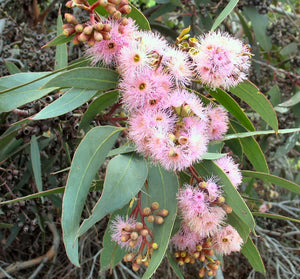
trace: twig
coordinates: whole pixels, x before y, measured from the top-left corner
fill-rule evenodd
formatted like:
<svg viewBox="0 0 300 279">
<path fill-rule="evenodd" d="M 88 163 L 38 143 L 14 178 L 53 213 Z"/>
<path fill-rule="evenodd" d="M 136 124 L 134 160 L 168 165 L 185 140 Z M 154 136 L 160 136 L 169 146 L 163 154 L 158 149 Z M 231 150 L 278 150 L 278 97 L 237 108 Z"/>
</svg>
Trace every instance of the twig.
<svg viewBox="0 0 300 279">
<path fill-rule="evenodd" d="M 5 269 L 5 272 L 8 272 L 13 273 L 18 271 L 24 269 L 34 266 L 43 262 L 44 261 L 46 262 L 52 259 L 57 252 L 59 246 L 60 240 L 60 238 L 55 225 L 51 222 L 45 222 L 47 223 L 49 228 L 52 233 L 53 237 L 53 243 L 51 247 L 45 255 L 38 257 L 37 258 L 22 262 L 17 262 L 11 265 Z M 0 279 L 7 277 L 5 273 L 1 271 L 0 275 Z"/>
<path fill-rule="evenodd" d="M 11 276 L 1 267 L 0 266 L 0 271 L 3 272 L 6 277 L 10 279 L 14 279 L 15 278 Z"/>
<path fill-rule="evenodd" d="M 300 16 L 296 14 L 286 11 L 281 8 L 276 7 L 274 6 L 270 6 L 269 9 L 270 11 L 284 15 L 285 15 L 293 19 L 294 20 L 300 20 Z"/>
<path fill-rule="evenodd" d="M 93 275 L 93 270 L 94 272 L 95 265 L 97 258 L 100 254 L 102 251 L 102 249 L 100 249 L 93 258 L 93 264 L 91 268 L 91 270 L 89 276 L 85 279 L 91 279 Z"/>
<path fill-rule="evenodd" d="M 128 268 L 122 263 L 121 262 L 117 265 L 120 267 L 133 277 L 135 279 L 140 279 L 140 277 L 138 276 L 132 271 Z"/>
</svg>

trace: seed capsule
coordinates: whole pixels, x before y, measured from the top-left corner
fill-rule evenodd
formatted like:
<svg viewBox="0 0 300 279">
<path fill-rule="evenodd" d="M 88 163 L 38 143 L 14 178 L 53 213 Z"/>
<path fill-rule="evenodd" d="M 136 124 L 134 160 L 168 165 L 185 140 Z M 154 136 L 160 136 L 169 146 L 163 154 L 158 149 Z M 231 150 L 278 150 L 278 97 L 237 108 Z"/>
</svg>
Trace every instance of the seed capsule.
<svg viewBox="0 0 300 279">
<path fill-rule="evenodd" d="M 156 220 L 155 219 L 153 215 L 151 215 L 147 217 L 147 221 L 150 223 L 152 223 Z"/>
<path fill-rule="evenodd" d="M 146 216 L 149 216 L 151 213 L 151 209 L 149 207 L 145 207 L 143 210 L 143 214 Z"/>
</svg>

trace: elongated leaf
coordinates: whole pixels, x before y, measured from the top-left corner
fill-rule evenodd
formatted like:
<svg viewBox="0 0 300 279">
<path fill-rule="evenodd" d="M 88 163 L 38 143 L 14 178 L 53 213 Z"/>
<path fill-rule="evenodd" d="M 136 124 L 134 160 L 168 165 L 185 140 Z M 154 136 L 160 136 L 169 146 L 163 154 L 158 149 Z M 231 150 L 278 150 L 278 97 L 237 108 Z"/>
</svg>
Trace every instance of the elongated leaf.
<svg viewBox="0 0 300 279">
<path fill-rule="evenodd" d="M 195 167 L 199 174 L 205 178 L 210 177 L 213 175 L 221 179 L 220 180 L 219 183 L 223 186 L 222 189 L 224 192 L 225 199 L 227 204 L 231 206 L 236 215 L 252 230 L 254 229 L 255 225 L 254 219 L 249 209 L 242 198 L 225 173 L 212 161 L 203 160 L 202 163 L 195 165 Z"/>
<path fill-rule="evenodd" d="M 39 89 L 46 81 L 50 79 L 50 77 L 43 78 L 49 73 L 21 73 L 2 78 L 0 80 L 2 86 L 8 88 L 0 92 L 0 112 L 4 112 L 9 111 L 27 103 L 40 98 L 55 90 L 57 88 L 53 87 L 49 88 L 40 90 Z M 36 81 L 24 86 L 21 85 L 32 81 L 39 78 L 43 79 Z M 15 87 L 20 87 L 14 90 L 10 89 Z"/>
<path fill-rule="evenodd" d="M 92 214 L 88 219 L 85 219 L 78 230 L 77 237 L 81 236 L 84 233 L 96 223 L 108 214 L 122 207 L 132 199 L 140 190 L 143 186 L 148 174 L 147 164 L 144 158 L 135 153 L 123 154 L 115 157 L 108 163 L 102 196 L 93 209 Z"/>
<path fill-rule="evenodd" d="M 104 68 L 92 67 L 81 67 L 64 72 L 59 74 L 44 85 L 44 88 L 53 87 L 62 87 L 60 88 L 72 87 L 88 89 L 101 90 L 106 90 L 111 89 L 116 87 L 118 78 L 119 76 L 115 71 Z"/>
<path fill-rule="evenodd" d="M 205 153 L 202 157 L 202 159 L 207 160 L 214 160 L 218 159 L 227 155 L 226 153 L 210 153 L 209 152 Z"/>
<path fill-rule="evenodd" d="M 248 137 L 244 138 L 239 139 L 242 145 L 244 153 L 247 157 L 256 170 L 259 171 L 268 173 L 270 171 L 269 170 L 264 154 L 256 140 L 252 137 Z M 246 129 L 237 123 L 236 123 L 232 121 L 231 123 L 233 128 L 238 132 L 242 132 L 246 131 Z"/>
<path fill-rule="evenodd" d="M 69 42 L 74 38 L 75 34 L 73 34 L 70 36 L 66 36 L 62 34 L 60 34 L 45 45 L 42 48 L 46 47 L 55 46 L 61 45 Z"/>
<path fill-rule="evenodd" d="M 100 127 L 96 127 L 90 131 L 81 142 L 74 155 L 67 183 L 63 200 L 62 213 L 62 226 L 64 243 L 68 257 L 73 264 L 79 266 L 78 255 L 78 240 L 75 240 L 80 220 L 86 197 L 93 179 L 101 165 L 104 161 L 108 152 L 112 148 L 122 129 L 120 128 L 109 126 L 104 126 Z"/>
<path fill-rule="evenodd" d="M 109 156 L 113 156 L 121 154 L 128 153 L 136 151 L 136 146 L 130 142 L 128 142 L 126 143 L 120 147 L 115 149 L 113 149 L 107 154 L 108 158 Z"/>
<path fill-rule="evenodd" d="M 172 172 L 168 172 L 158 165 L 158 166 L 149 168 L 148 185 L 149 193 L 151 202 L 156 201 L 159 203 L 160 207 L 169 210 L 169 215 L 164 219 L 164 223 L 161 225 L 153 224 L 154 242 L 158 243 L 158 249 L 153 251 L 150 263 L 147 269 L 142 278 L 143 279 L 150 278 L 156 270 L 160 264 L 165 254 L 170 238 L 177 213 L 177 209 L 176 196 L 178 189 L 179 183 L 176 174 Z"/>
<path fill-rule="evenodd" d="M 143 30 L 151 30 L 151 28 L 149 23 L 147 19 L 141 11 L 139 11 L 136 7 L 131 4 L 130 5 L 132 9 L 130 13 L 126 16 L 130 17 L 135 20 L 137 25 Z"/>
<path fill-rule="evenodd" d="M 267 92 L 268 96 L 270 96 L 270 100 L 271 104 L 275 107 L 273 108 L 276 109 L 276 106 L 281 103 L 281 95 L 282 95 L 279 87 L 277 86 L 279 85 L 275 85 Z"/>
<path fill-rule="evenodd" d="M 57 45 L 56 49 L 55 62 L 55 70 L 61 69 L 67 66 L 68 62 L 68 56 L 66 42 L 65 44 Z M 63 27 L 62 15 L 61 17 L 60 9 L 59 12 L 57 20 L 57 33 L 60 34 L 63 32 L 62 25 Z"/>
<path fill-rule="evenodd" d="M 239 157 L 240 161 L 244 160 L 243 159 L 243 153 L 244 155 L 243 148 L 243 147 L 239 138 L 235 138 L 235 139 L 228 140 L 226 141 L 226 145 L 229 146 L 230 150 Z M 238 133 L 237 132 L 233 127 L 230 121 L 229 123 L 229 128 L 227 134 L 229 135 L 234 134 Z"/>
<path fill-rule="evenodd" d="M 38 191 L 40 192 L 43 190 L 42 181 L 42 172 L 41 168 L 40 151 L 36 136 L 32 136 L 31 143 L 30 152 L 32 168 L 33 169 L 34 177 Z"/>
<path fill-rule="evenodd" d="M 242 171 L 243 176 L 256 178 L 276 185 L 280 187 L 284 188 L 295 193 L 300 194 L 300 186 L 292 182 L 282 178 L 278 177 L 274 175 L 255 171 Z"/>
<path fill-rule="evenodd" d="M 255 85 L 248 81 L 241 83 L 235 87 L 230 89 L 231 92 L 243 100 L 253 108 L 272 128 L 276 131 L 278 130 L 278 122 L 275 111 L 270 102 L 258 89 Z"/>
<path fill-rule="evenodd" d="M 8 70 L 11 75 L 19 73 L 21 73 L 21 71 L 14 63 L 7 61 L 5 61 L 5 64 Z"/>
<path fill-rule="evenodd" d="M 242 14 L 238 12 L 237 14 L 239 18 L 245 34 L 248 39 L 250 44 L 253 45 L 253 39 L 252 34 L 246 21 Z"/>
<path fill-rule="evenodd" d="M 110 227 L 112 222 L 115 218 L 115 217 L 119 215 L 120 216 L 126 218 L 125 216 L 128 215 L 128 206 L 126 205 L 121 209 L 114 211 L 109 220 L 103 239 L 103 249 L 101 253 L 100 260 L 100 271 L 102 271 L 106 270 L 110 268 L 111 269 L 120 262 L 127 252 L 126 249 L 121 249 L 121 247 L 112 240 Z"/>
<path fill-rule="evenodd" d="M 248 117 L 237 103 L 228 93 L 220 89 L 216 89 L 216 91 L 211 90 L 209 91 L 211 96 L 213 97 L 231 113 L 244 127 L 251 131 L 255 131 L 255 129 L 252 123 L 249 119 Z"/>
<path fill-rule="evenodd" d="M 272 48 L 271 38 L 269 36 L 268 37 L 266 32 L 269 25 L 269 21 L 267 16 L 262 14 L 258 13 L 258 10 L 253 6 L 248 6 L 243 8 L 243 14 L 251 20 L 251 24 L 252 24 L 256 39 L 259 43 L 261 47 L 265 50 L 269 52 Z"/>
<path fill-rule="evenodd" d="M 91 103 L 82 118 L 79 127 L 79 131 L 84 130 L 82 131 L 87 132 L 89 130 L 89 126 L 91 122 L 97 114 L 102 112 L 105 108 L 114 103 L 118 100 L 119 95 L 119 91 L 117 90 L 113 90 L 115 91 L 110 91 L 101 95 Z"/>
<path fill-rule="evenodd" d="M 0 202 L 0 205 L 3 205 L 12 203 L 16 203 L 22 201 L 30 200 L 36 198 L 58 194 L 64 193 L 65 189 L 65 186 L 61 186 L 63 187 L 58 187 L 53 189 L 42 191 L 41 192 L 25 196 L 11 200 Z M 99 180 L 101 181 L 95 181 L 95 183 L 90 187 L 89 191 L 91 192 L 98 191 L 102 190 L 103 186 L 103 181 Z"/>
<path fill-rule="evenodd" d="M 250 230 L 249 226 L 245 223 L 244 223 L 242 219 L 238 217 L 236 213 L 233 211 L 232 213 L 228 214 L 227 221 L 227 222 L 235 228 L 238 232 L 242 239 L 243 239 L 244 243 L 246 242 L 248 237 L 249 237 L 250 231 Z"/>
<path fill-rule="evenodd" d="M 300 91 L 299 91 L 288 100 L 280 104 L 278 104 L 278 107 L 290 107 L 294 106 L 299 103 L 300 103 Z"/>
<path fill-rule="evenodd" d="M 72 88 L 66 92 L 58 99 L 53 102 L 47 106 L 36 115 L 32 119 L 37 120 L 51 118 L 64 114 L 75 109 L 91 99 L 97 92 L 97 90 L 91 90 L 79 88 Z"/>
<path fill-rule="evenodd" d="M 255 270 L 263 273 L 264 274 L 266 273 L 264 265 L 259 252 L 253 242 L 251 238 L 249 237 L 247 241 L 243 246 L 241 250 L 242 254 L 248 259 L 251 265 Z"/>
<path fill-rule="evenodd" d="M 300 132 L 297 132 L 291 135 L 292 136 L 287 137 L 287 139 L 284 145 L 279 146 L 274 156 L 276 158 L 284 156 L 295 146 L 299 139 L 300 133 Z"/>
<path fill-rule="evenodd" d="M 290 129 L 280 129 L 276 132 L 272 130 L 263 131 L 249 132 L 245 132 L 233 134 L 229 134 L 223 137 L 222 141 L 225 141 L 238 138 L 245 138 L 254 136 L 259 135 L 279 134 L 295 133 L 300 131 L 300 128 L 292 128 Z"/>
<path fill-rule="evenodd" d="M 152 13 L 149 19 L 150 22 L 155 22 L 155 19 L 170 12 L 175 10 L 177 7 L 177 6 L 170 3 L 166 3 L 168 4 L 163 5 L 158 9 L 154 12 Z"/>
<path fill-rule="evenodd" d="M 300 223 L 300 220 L 299 219 L 291 218 L 289 217 L 276 214 L 266 213 L 256 212 L 252 212 L 253 216 L 263 217 L 267 218 L 283 220 L 288 221 L 297 222 L 295 223 Z"/>
<path fill-rule="evenodd" d="M 172 267 L 173 270 L 176 274 L 179 279 L 184 279 L 184 277 L 176 261 L 171 254 L 170 251 L 167 251 L 167 257 L 171 267 Z"/>
<path fill-rule="evenodd" d="M 237 4 L 238 2 L 238 0 L 231 0 L 223 10 L 217 18 L 214 23 L 211 29 L 211 31 L 214 31 L 223 21 L 232 11 Z"/>
</svg>

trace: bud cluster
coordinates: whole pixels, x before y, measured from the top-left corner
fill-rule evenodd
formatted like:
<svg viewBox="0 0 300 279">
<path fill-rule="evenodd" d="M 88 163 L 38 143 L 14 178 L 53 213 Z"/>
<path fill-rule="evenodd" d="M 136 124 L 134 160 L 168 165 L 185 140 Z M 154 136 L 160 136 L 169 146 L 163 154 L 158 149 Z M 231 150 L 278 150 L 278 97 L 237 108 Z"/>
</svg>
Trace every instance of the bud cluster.
<svg viewBox="0 0 300 279">
<path fill-rule="evenodd" d="M 110 228 L 112 232 L 112 239 L 116 242 L 123 248 L 131 251 L 125 255 L 123 259 L 126 262 L 132 262 L 132 268 L 134 271 L 138 271 L 141 265 L 148 266 L 151 260 L 151 256 L 154 250 L 158 249 L 158 244 L 154 242 L 154 236 L 152 231 L 148 227 L 145 222 L 145 218 L 149 224 L 154 222 L 159 225 L 164 224 L 164 218 L 168 216 L 168 210 L 164 209 L 159 210 L 159 205 L 157 202 L 153 202 L 150 207 L 140 208 L 139 209 L 140 203 L 138 203 L 137 207 L 132 211 L 133 215 L 138 215 L 135 213 L 139 212 L 141 217 L 141 222 L 139 222 L 134 218 L 131 217 L 126 219 L 126 222 L 118 215 L 112 223 Z"/>
<path fill-rule="evenodd" d="M 77 6 L 90 11 L 91 15 L 91 21 L 84 23 L 79 23 L 78 19 L 73 15 L 69 13 L 65 13 L 64 17 L 68 23 L 63 25 L 63 35 L 68 36 L 75 34 L 73 41 L 74 44 L 77 44 L 86 42 L 90 47 L 94 46 L 96 42 L 99 42 L 103 40 L 110 40 L 112 27 L 110 24 L 98 17 L 95 20 L 94 9 L 98 6 L 102 6 L 109 13 L 112 18 L 119 21 L 120 26 L 124 26 L 128 24 L 128 19 L 121 16 L 127 14 L 132 10 L 127 0 L 99 0 L 95 2 L 91 7 L 87 1 L 74 0 L 67 2 L 66 6 L 70 8 Z"/>
<path fill-rule="evenodd" d="M 182 265 L 190 263 L 190 264 L 194 264 L 197 260 L 203 263 L 203 265 L 199 271 L 199 277 L 202 278 L 205 276 L 205 272 L 208 276 L 215 276 L 216 272 L 219 268 L 220 264 L 220 260 L 215 260 L 212 258 L 214 254 L 214 252 L 212 249 L 212 239 L 208 238 L 203 241 L 201 246 L 200 244 L 196 245 L 196 249 L 194 253 L 189 253 L 189 251 L 183 250 L 178 250 L 174 252 L 174 255 L 179 265 Z"/>
</svg>

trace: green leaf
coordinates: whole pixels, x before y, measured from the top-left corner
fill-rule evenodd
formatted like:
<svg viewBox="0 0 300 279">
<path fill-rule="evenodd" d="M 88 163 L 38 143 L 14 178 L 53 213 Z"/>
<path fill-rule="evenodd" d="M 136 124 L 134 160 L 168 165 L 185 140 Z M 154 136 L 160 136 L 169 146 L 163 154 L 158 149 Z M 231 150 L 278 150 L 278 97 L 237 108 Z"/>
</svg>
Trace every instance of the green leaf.
<svg viewBox="0 0 300 279">
<path fill-rule="evenodd" d="M 75 109 L 91 99 L 97 92 L 97 90 L 91 90 L 79 88 L 72 88 L 67 91 L 58 99 L 53 102 L 47 106 L 32 118 L 33 120 L 37 120 L 51 118 L 64 114 Z"/>
<path fill-rule="evenodd" d="M 282 48 L 279 53 L 282 55 L 290 56 L 291 55 L 298 55 L 296 54 L 300 52 L 299 51 L 297 47 L 297 43 L 296 42 L 292 42 L 294 43 L 291 43 Z"/>
<path fill-rule="evenodd" d="M 228 214 L 227 221 L 230 225 L 231 225 L 236 229 L 243 240 L 243 242 L 246 242 L 247 238 L 248 238 L 250 233 L 250 229 L 248 225 L 245 223 L 244 223 L 242 219 L 238 217 L 236 213 L 233 211 L 232 213 Z"/>
<path fill-rule="evenodd" d="M 240 195 L 227 176 L 223 171 L 223 170 L 219 168 L 217 164 L 212 161 L 203 160 L 200 164 L 195 165 L 196 170 L 198 171 L 201 176 L 205 178 L 213 176 L 220 178 L 220 183 L 223 187 L 222 188 L 225 197 L 227 205 L 231 206 L 236 215 L 252 230 L 254 230 L 255 222 L 253 217 L 249 209 Z"/>
<path fill-rule="evenodd" d="M 212 97 L 213 97 L 231 113 L 244 127 L 251 131 L 255 131 L 255 129 L 252 123 L 244 112 L 235 100 L 226 92 L 220 89 L 216 89 L 216 91 L 210 90 L 209 92 Z"/>
<path fill-rule="evenodd" d="M 266 31 L 268 26 L 269 26 L 269 21 L 268 16 L 258 13 L 257 9 L 253 6 L 245 6 L 243 10 L 243 14 L 251 20 L 251 24 L 252 24 L 256 39 L 259 43 L 261 47 L 265 50 L 269 52 L 272 48 L 271 38 L 267 35 Z"/>
<path fill-rule="evenodd" d="M 184 277 L 176 261 L 171 254 L 169 250 L 168 250 L 166 254 L 170 265 L 175 273 L 179 279 L 184 279 Z"/>
<path fill-rule="evenodd" d="M 128 215 L 128 204 L 121 209 L 114 211 L 110 217 L 105 233 L 103 239 L 103 249 L 100 256 L 100 271 L 104 271 L 110 268 L 111 269 L 119 263 L 128 251 L 125 250 L 127 249 L 122 249 L 117 243 L 112 240 L 111 235 L 110 227 L 112 222 L 115 218 L 118 215 L 122 217 Z"/>
<path fill-rule="evenodd" d="M 67 254 L 71 262 L 79 267 L 78 252 L 78 240 L 76 240 L 76 234 L 78 230 L 82 212 L 84 205 L 91 183 L 100 167 L 104 161 L 109 150 L 113 147 L 115 142 L 123 128 L 119 128 L 110 126 L 100 126 L 95 128 L 88 132 L 84 139 L 80 143 L 75 153 L 71 166 L 63 200 L 62 211 L 62 220 L 63 238 Z"/>
<path fill-rule="evenodd" d="M 0 79 L 0 80 L 2 86 L 8 88 L 0 92 L 0 112 L 10 111 L 20 106 L 40 98 L 55 90 L 57 88 L 53 87 L 39 90 L 45 81 L 49 80 L 50 77 L 30 83 L 30 84 L 23 86 L 21 85 L 30 82 L 37 78 L 42 78 L 49 73 L 20 73 L 14 75 L 8 76 Z M 14 87 L 18 87 L 14 90 L 10 89 Z"/>
<path fill-rule="evenodd" d="M 68 55 L 66 43 L 65 44 L 57 45 L 56 49 L 55 62 L 55 70 L 61 69 L 67 66 L 68 62 Z M 57 20 L 57 33 L 59 33 L 59 34 L 63 32 L 62 25 L 63 27 L 63 22 L 61 14 L 59 9 L 59 12 Z"/>
<path fill-rule="evenodd" d="M 116 87 L 119 76 L 115 71 L 108 69 L 104 68 L 92 67 L 82 67 L 80 68 L 72 69 L 59 74 L 53 78 L 44 85 L 44 88 L 53 87 L 62 87 L 60 88 L 72 87 L 88 89 L 101 90 L 106 90 L 111 89 Z"/>
<path fill-rule="evenodd" d="M 239 18 L 245 34 L 248 39 L 250 44 L 253 45 L 253 39 L 252 34 L 246 21 L 242 14 L 238 12 L 237 14 Z"/>
<path fill-rule="evenodd" d="M 14 63 L 7 61 L 5 61 L 5 64 L 8 70 L 11 75 L 19 73 L 21 73 L 21 71 Z"/>
<path fill-rule="evenodd" d="M 75 33 L 70 36 L 66 36 L 62 34 L 59 35 L 53 39 L 41 48 L 47 47 L 54 46 L 56 46 L 70 42 L 74 38 L 75 34 Z"/>
<path fill-rule="evenodd" d="M 230 1 L 227 5 L 219 15 L 215 21 L 211 29 L 211 31 L 214 31 L 224 20 L 232 11 L 237 4 L 238 2 L 238 0 L 230 0 Z"/>
<path fill-rule="evenodd" d="M 101 95 L 90 104 L 87 110 L 84 114 L 81 120 L 79 127 L 79 131 L 83 130 L 85 134 L 89 129 L 89 126 L 91 122 L 98 113 L 100 113 L 106 108 L 117 101 L 119 96 L 119 91 L 117 90 L 113 90 L 115 91 L 110 91 Z"/>
<path fill-rule="evenodd" d="M 5 228 L 12 229 L 14 225 L 13 224 L 5 223 L 0 223 L 0 228 Z"/>
<path fill-rule="evenodd" d="M 40 151 L 36 136 L 32 136 L 31 140 L 30 153 L 30 157 L 35 180 L 38 191 L 40 192 L 43 190 L 42 179 L 41 161 L 40 158 Z"/>
<path fill-rule="evenodd" d="M 158 165 L 158 166 L 149 168 L 148 185 L 149 194 L 151 202 L 155 201 L 159 203 L 160 207 L 169 211 L 169 215 L 164 219 L 164 223 L 160 225 L 154 223 L 153 226 L 154 242 L 158 244 L 158 249 L 153 251 L 150 263 L 145 272 L 142 279 L 150 278 L 156 270 L 160 264 L 165 254 L 169 241 L 177 213 L 177 207 L 176 196 L 178 189 L 179 185 L 176 173 L 167 171 Z"/>
<path fill-rule="evenodd" d="M 139 11 L 136 7 L 131 4 L 130 5 L 132 9 L 131 12 L 126 16 L 129 17 L 130 17 L 135 20 L 137 25 L 143 30 L 151 30 L 151 28 L 149 23 L 147 19 L 141 11 Z"/>
<path fill-rule="evenodd" d="M 300 104 L 300 91 L 299 91 L 288 100 L 280 104 L 278 104 L 278 107 L 291 107 L 297 105 L 299 102 Z"/>
<path fill-rule="evenodd" d="M 203 161 L 204 160 L 215 160 L 223 157 L 227 155 L 226 153 L 210 153 L 208 152 L 206 153 L 202 156 Z"/>
<path fill-rule="evenodd" d="M 269 170 L 264 154 L 256 140 L 252 137 L 248 137 L 244 138 L 239 138 L 240 141 L 243 148 L 243 152 L 247 157 L 256 170 L 259 171 L 268 173 L 270 171 Z M 238 132 L 242 132 L 246 131 L 246 129 L 237 123 L 236 123 L 232 121 L 231 123 L 233 128 Z"/>
<path fill-rule="evenodd" d="M 278 105 L 279 103 L 280 105 L 281 99 L 281 93 L 279 88 L 278 85 L 274 85 L 268 92 L 267 94 L 270 96 L 270 101 L 271 103 L 274 107 Z M 273 108 L 275 109 L 277 108 Z"/>
<path fill-rule="evenodd" d="M 154 22 L 156 18 L 157 18 L 170 12 L 175 10 L 177 7 L 177 6 L 170 3 L 163 5 L 160 7 L 154 12 L 153 12 L 149 18 L 150 23 L 151 22 Z"/>
<path fill-rule="evenodd" d="M 300 220 L 299 219 L 291 218 L 289 217 L 276 214 L 266 213 L 256 212 L 252 212 L 253 216 L 263 217 L 267 218 L 276 219 L 282 220 L 295 222 L 300 223 Z"/>
<path fill-rule="evenodd" d="M 107 155 L 108 157 L 117 155 L 121 154 L 128 153 L 136 151 L 136 146 L 130 142 L 128 142 L 126 143 L 120 147 L 115 149 L 112 149 Z"/>
<path fill-rule="evenodd" d="M 243 155 L 244 153 L 243 148 L 241 142 L 239 138 L 234 139 L 228 140 L 227 139 L 226 144 L 234 154 L 238 156 L 241 162 L 243 159 Z M 227 133 L 228 135 L 235 134 L 237 133 L 235 129 L 233 127 L 230 121 L 229 123 L 229 128 Z"/>
<path fill-rule="evenodd" d="M 145 159 L 136 153 L 129 154 L 125 154 L 119 155 L 110 160 L 107 167 L 103 191 L 101 197 L 93 209 L 91 216 L 83 221 L 77 233 L 77 237 L 81 236 L 84 233 L 96 223 L 110 213 L 122 207 L 132 199 L 140 190 L 143 186 L 148 174 L 148 168 Z"/>
<path fill-rule="evenodd" d="M 244 132 L 240 133 L 232 134 L 225 135 L 222 141 L 225 141 L 233 139 L 240 138 L 240 139 L 254 136 L 259 135 L 279 134 L 295 133 L 300 131 L 300 128 L 292 128 L 290 129 L 280 129 L 276 132 L 272 130 L 262 131 L 248 132 Z"/>
<path fill-rule="evenodd" d="M 249 237 L 247 241 L 243 246 L 241 250 L 242 254 L 248 259 L 251 265 L 255 270 L 263 273 L 264 274 L 266 273 L 264 265 L 259 252 L 253 242 L 251 238 Z"/>
<path fill-rule="evenodd" d="M 263 181 L 271 183 L 288 190 L 297 193 L 295 194 L 300 194 L 300 186 L 292 182 L 287 180 L 273 175 L 255 171 L 242 171 L 242 175 L 247 177 L 251 177 L 263 180 Z"/>
<path fill-rule="evenodd" d="M 297 132 L 288 137 L 284 145 L 280 145 L 276 151 L 276 153 L 274 155 L 275 158 L 277 158 L 285 156 L 290 150 L 294 148 L 294 147 L 298 141 L 299 140 L 300 132 Z"/>
<path fill-rule="evenodd" d="M 275 111 L 270 102 L 265 96 L 265 95 L 261 93 L 255 85 L 248 81 L 244 81 L 246 82 L 241 83 L 235 87 L 230 89 L 231 92 L 240 98 L 253 108 L 276 132 L 278 129 L 278 122 Z"/>
</svg>

